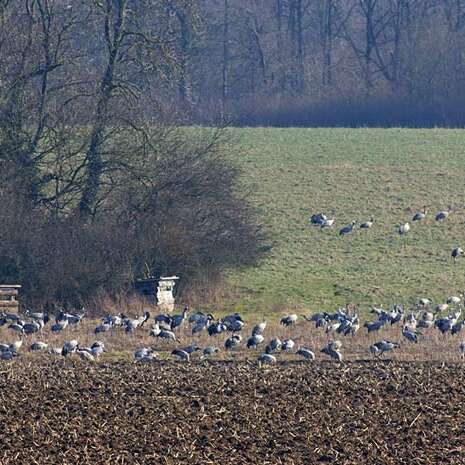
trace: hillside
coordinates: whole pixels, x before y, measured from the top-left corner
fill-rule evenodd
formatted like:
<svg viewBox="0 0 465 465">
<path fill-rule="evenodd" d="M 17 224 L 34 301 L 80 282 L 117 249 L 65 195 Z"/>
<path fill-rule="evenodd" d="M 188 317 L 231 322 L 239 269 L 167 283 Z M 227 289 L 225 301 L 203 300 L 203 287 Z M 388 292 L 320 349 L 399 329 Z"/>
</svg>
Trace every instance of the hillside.
<svg viewBox="0 0 465 465">
<path fill-rule="evenodd" d="M 455 130 L 355 129 L 258 129 L 232 129 L 244 149 L 237 157 L 244 170 L 244 183 L 260 213 L 264 226 L 275 247 L 260 266 L 229 277 L 229 283 L 239 292 L 233 306 L 245 310 L 267 312 L 271 309 L 296 305 L 315 310 L 346 303 L 385 304 L 396 301 L 409 302 L 422 295 L 441 300 L 448 294 L 465 289 L 464 263 L 459 261 L 455 265 L 450 256 L 453 247 L 465 244 L 465 200 L 463 195 L 465 159 L 465 131 Z M 412 224 L 412 229 L 407 236 L 399 237 L 396 227 L 424 205 L 428 206 L 429 214 L 425 224 Z M 368 231 L 357 229 L 350 235 L 340 239 L 337 231 L 352 220 L 365 221 L 374 215 L 375 225 Z M 308 225 L 309 215 L 321 211 L 337 219 L 332 229 L 324 230 Z M 434 222 L 434 214 L 451 204 L 457 209 L 443 225 Z"/>
</svg>

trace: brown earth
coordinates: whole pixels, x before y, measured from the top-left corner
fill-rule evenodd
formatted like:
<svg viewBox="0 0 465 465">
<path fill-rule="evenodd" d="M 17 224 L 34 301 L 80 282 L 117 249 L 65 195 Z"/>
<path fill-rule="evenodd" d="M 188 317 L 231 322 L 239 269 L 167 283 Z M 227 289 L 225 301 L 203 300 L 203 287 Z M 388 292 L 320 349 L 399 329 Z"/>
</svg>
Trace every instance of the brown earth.
<svg viewBox="0 0 465 465">
<path fill-rule="evenodd" d="M 139 365 L 123 362 L 86 365 L 76 360 L 24 359 L 0 366 L 0 464 L 256 464 L 374 464 L 378 465 L 465 464 L 465 368 L 459 364 L 407 362 L 353 362 L 341 365 L 330 363 L 285 362 L 266 367 L 250 362 L 202 362 L 190 364 L 167 362 Z"/>
</svg>

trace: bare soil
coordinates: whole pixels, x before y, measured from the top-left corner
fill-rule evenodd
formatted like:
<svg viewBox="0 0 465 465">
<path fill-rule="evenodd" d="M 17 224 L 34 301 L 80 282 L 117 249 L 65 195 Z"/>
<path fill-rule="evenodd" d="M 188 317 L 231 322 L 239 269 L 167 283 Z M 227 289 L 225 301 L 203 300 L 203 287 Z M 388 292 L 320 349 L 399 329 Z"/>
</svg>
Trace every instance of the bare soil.
<svg viewBox="0 0 465 465">
<path fill-rule="evenodd" d="M 0 366 L 0 464 L 222 464 L 338 464 L 345 465 L 374 464 L 378 465 L 465 464 L 465 368 L 460 364 L 392 361 L 335 363 L 282 362 L 272 366 L 259 366 L 255 362 L 209 361 L 188 364 L 162 361 L 141 365 L 125 362 L 100 363 L 86 365 L 76 360 L 40 358 L 18 359 Z"/>
</svg>

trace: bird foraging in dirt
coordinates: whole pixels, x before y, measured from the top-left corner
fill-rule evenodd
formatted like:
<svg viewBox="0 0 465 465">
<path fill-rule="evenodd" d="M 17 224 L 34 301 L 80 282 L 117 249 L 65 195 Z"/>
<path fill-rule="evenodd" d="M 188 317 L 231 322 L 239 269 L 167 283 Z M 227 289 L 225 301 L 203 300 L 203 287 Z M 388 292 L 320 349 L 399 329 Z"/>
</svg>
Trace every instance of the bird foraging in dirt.
<svg viewBox="0 0 465 465">
<path fill-rule="evenodd" d="M 152 348 L 147 348 L 143 348 L 137 349 L 134 353 L 135 362 L 148 362 L 153 361 L 156 357 L 157 355 Z"/>
<path fill-rule="evenodd" d="M 384 340 L 377 342 L 371 346 L 370 345 L 370 350 L 373 355 L 377 356 L 381 356 L 386 352 L 388 352 L 394 350 L 394 349 L 399 347 L 398 343 L 397 343 Z"/>
<path fill-rule="evenodd" d="M 254 327 L 252 330 L 252 336 L 261 335 L 262 335 L 267 325 L 267 323 L 266 321 L 262 321 L 262 322 L 254 326 Z"/>
<path fill-rule="evenodd" d="M 308 360 L 315 360 L 315 354 L 310 350 L 304 347 L 300 347 L 297 351 L 296 354 L 301 356 Z"/>
<path fill-rule="evenodd" d="M 262 335 L 258 334 L 249 338 L 247 342 L 247 348 L 255 348 L 264 341 L 264 337 Z"/>
<path fill-rule="evenodd" d="M 340 351 L 342 344 L 340 341 L 336 340 L 337 341 L 330 341 L 320 352 L 330 356 L 331 358 L 340 362 L 342 362 L 343 358 L 342 354 Z"/>
<path fill-rule="evenodd" d="M 272 355 L 265 353 L 263 353 L 259 356 L 258 361 L 261 363 L 269 364 L 274 363 L 276 363 L 276 358 Z"/>
<path fill-rule="evenodd" d="M 175 349 L 170 353 L 175 356 L 180 360 L 183 361 L 190 362 L 190 357 L 188 353 L 181 349 Z"/>
<path fill-rule="evenodd" d="M 217 347 L 212 346 L 208 346 L 203 349 L 203 354 L 202 358 L 206 358 L 216 353 L 220 352 L 220 349 Z"/>
<path fill-rule="evenodd" d="M 63 346 L 61 354 L 64 356 L 66 356 L 76 351 L 78 346 L 78 341 L 76 340 L 72 340 L 70 341 L 66 341 Z"/>
<path fill-rule="evenodd" d="M 268 344 L 265 349 L 265 351 L 267 354 L 271 354 L 275 352 L 278 352 L 282 347 L 282 343 L 280 339 L 278 338 L 273 338 Z"/>
<path fill-rule="evenodd" d="M 461 358 L 465 358 L 465 341 L 462 341 L 459 345 L 459 351 Z"/>
</svg>

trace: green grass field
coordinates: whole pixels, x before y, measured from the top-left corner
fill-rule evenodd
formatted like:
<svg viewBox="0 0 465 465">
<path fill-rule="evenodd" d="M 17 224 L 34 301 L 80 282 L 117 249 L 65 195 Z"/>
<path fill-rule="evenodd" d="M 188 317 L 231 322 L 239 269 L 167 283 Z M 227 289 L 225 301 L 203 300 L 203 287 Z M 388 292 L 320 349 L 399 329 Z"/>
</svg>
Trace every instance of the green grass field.
<svg viewBox="0 0 465 465">
<path fill-rule="evenodd" d="M 454 264 L 450 256 L 452 248 L 458 245 L 465 246 L 465 131 L 457 130 L 359 129 L 291 129 L 259 128 L 255 129 L 231 129 L 244 150 L 236 156 L 244 171 L 244 183 L 249 190 L 274 248 L 258 267 L 229 275 L 229 283 L 238 291 L 233 306 L 244 311 L 268 312 L 280 308 L 305 307 L 310 311 L 333 308 L 344 303 L 387 304 L 394 302 L 412 302 L 421 295 L 442 301 L 448 295 L 465 289 L 465 258 Z M 398 223 L 409 221 L 413 213 L 424 205 L 428 205 L 429 215 L 424 224 L 413 224 L 409 235 L 401 237 L 397 232 Z M 368 231 L 357 229 L 349 236 L 340 238 L 337 231 L 353 219 L 362 222 L 368 220 L 372 214 L 376 224 Z M 332 229 L 324 230 L 309 225 L 309 215 L 321 211 L 337 219 Z M 444 224 L 436 224 L 434 214 L 450 204 L 457 209 Z"/>
</svg>

